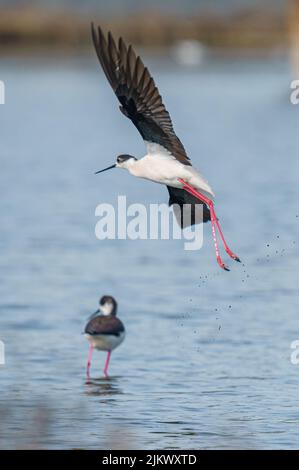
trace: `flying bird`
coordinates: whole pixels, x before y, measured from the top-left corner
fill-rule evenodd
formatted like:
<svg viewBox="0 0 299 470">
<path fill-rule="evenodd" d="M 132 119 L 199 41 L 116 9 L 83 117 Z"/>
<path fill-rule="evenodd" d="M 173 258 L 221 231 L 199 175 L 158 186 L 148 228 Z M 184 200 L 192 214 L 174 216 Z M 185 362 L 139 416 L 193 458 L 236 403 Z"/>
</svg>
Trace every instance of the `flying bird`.
<svg viewBox="0 0 299 470">
<path fill-rule="evenodd" d="M 147 150 L 146 156 L 139 159 L 129 154 L 124 154 L 117 156 L 116 163 L 95 173 L 100 173 L 116 167 L 128 170 L 132 175 L 166 185 L 169 193 L 169 205 L 174 207 L 175 215 L 181 228 L 201 222 L 211 221 L 213 239 L 218 263 L 221 268 L 229 270 L 222 260 L 219 250 L 216 233 L 218 231 L 227 254 L 233 259 L 240 262 L 239 257 L 234 254 L 228 246 L 221 230 L 214 206 L 214 194 L 209 184 L 200 173 L 192 165 L 182 143 L 175 133 L 170 116 L 164 105 L 160 94 L 151 75 L 139 56 L 136 55 L 131 45 L 127 46 L 121 36 L 116 44 L 110 31 L 106 37 L 100 27 L 96 29 L 92 23 L 91 28 L 93 43 L 102 68 L 114 92 L 120 103 L 120 111 L 132 121 L 144 140 Z M 202 211 L 195 210 L 200 207 Z"/>
<path fill-rule="evenodd" d="M 92 356 L 94 348 L 103 351 L 107 351 L 107 355 L 104 368 L 104 375 L 108 377 L 108 370 L 111 352 L 121 344 L 125 337 L 125 329 L 123 324 L 117 317 L 117 303 L 113 297 L 104 295 L 99 301 L 99 309 L 91 315 L 84 332 L 86 337 L 90 344 L 87 365 L 87 377 L 89 377 Z"/>
</svg>

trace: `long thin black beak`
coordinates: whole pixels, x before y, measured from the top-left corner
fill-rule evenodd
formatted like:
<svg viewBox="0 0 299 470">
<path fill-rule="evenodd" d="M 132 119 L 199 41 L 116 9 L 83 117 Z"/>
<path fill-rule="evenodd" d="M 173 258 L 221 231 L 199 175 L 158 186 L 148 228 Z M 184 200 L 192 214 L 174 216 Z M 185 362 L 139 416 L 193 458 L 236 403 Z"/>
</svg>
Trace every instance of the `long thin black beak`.
<svg viewBox="0 0 299 470">
<path fill-rule="evenodd" d="M 99 308 L 98 310 L 97 310 L 89 317 L 89 321 L 90 320 L 96 317 L 100 312 Z"/>
<path fill-rule="evenodd" d="M 100 170 L 96 172 L 95 173 L 95 174 L 99 174 L 100 173 L 111 169 L 116 167 L 116 164 L 114 164 L 102 170 Z"/>
</svg>

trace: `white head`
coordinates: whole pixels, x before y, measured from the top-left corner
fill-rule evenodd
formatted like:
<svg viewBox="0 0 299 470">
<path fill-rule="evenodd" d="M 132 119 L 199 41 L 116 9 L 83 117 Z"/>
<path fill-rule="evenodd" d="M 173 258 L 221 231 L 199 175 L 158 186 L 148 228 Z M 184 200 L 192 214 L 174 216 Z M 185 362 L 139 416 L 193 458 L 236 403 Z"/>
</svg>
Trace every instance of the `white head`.
<svg viewBox="0 0 299 470">
<path fill-rule="evenodd" d="M 117 311 L 117 303 L 113 297 L 111 296 L 104 296 L 100 299 L 99 304 L 100 305 L 99 308 L 100 312 L 104 315 L 116 315 Z"/>
<path fill-rule="evenodd" d="M 95 174 L 98 174 L 105 171 L 109 170 L 113 168 L 119 168 L 126 169 L 128 170 L 137 160 L 134 156 L 127 154 L 122 154 L 118 156 L 117 156 L 115 164 L 108 167 L 102 170 L 96 172 Z"/>
<path fill-rule="evenodd" d="M 134 165 L 137 160 L 134 156 L 126 154 L 122 154 L 122 155 L 117 156 L 116 163 L 116 167 L 119 168 L 128 169 L 133 165 Z"/>
</svg>

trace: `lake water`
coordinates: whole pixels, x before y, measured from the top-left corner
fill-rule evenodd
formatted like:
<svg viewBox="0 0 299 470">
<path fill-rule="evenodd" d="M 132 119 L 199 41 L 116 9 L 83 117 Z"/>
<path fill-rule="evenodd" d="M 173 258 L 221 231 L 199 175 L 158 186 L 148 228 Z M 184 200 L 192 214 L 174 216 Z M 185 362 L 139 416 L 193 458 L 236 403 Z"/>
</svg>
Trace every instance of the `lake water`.
<svg viewBox="0 0 299 470">
<path fill-rule="evenodd" d="M 223 230 L 232 248 L 242 258 L 242 265 L 226 259 L 232 269 L 229 273 L 221 271 L 216 264 L 209 224 L 204 226 L 204 247 L 199 251 L 184 251 L 182 240 L 97 240 L 94 233 L 96 221 L 95 208 L 101 202 L 116 203 L 118 194 L 126 195 L 129 202 L 168 202 L 167 189 L 116 170 L 95 176 L 94 171 L 110 165 L 118 153 L 144 154 L 143 143 L 134 127 L 119 113 L 116 100 L 103 77 L 92 51 L 87 59 L 2 59 L 0 77 L 6 83 L 6 104 L 0 107 L 1 148 L 0 337 L 6 348 L 6 364 L 0 367 L 0 448 L 172 449 L 253 448 L 295 448 L 299 446 L 298 366 L 291 363 L 291 343 L 299 338 L 298 303 L 299 156 L 298 117 L 299 107 L 289 104 L 291 74 L 285 60 L 209 61 L 200 69 L 183 69 L 169 62 L 148 60 L 173 119 L 176 130 L 194 163 L 208 179 L 216 193 L 216 206 Z M 109 379 L 102 376 L 105 354 L 94 352 L 90 381 L 86 381 L 84 372 L 89 344 L 81 334 L 88 317 L 97 307 L 98 298 L 104 294 L 114 295 L 119 303 L 119 315 L 126 325 L 127 339 L 112 355 Z"/>
</svg>

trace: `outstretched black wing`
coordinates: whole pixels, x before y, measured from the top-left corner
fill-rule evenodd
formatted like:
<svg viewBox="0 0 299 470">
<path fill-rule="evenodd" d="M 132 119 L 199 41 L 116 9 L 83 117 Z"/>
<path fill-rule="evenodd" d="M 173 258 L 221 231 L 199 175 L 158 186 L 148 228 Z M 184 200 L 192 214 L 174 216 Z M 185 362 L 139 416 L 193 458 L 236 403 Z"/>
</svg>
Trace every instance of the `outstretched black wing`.
<svg viewBox="0 0 299 470">
<path fill-rule="evenodd" d="M 174 132 L 170 116 L 163 103 L 157 87 L 147 68 L 144 65 L 140 57 L 136 55 L 131 45 L 128 48 L 122 38 L 120 38 L 117 46 L 110 31 L 106 39 L 100 27 L 96 29 L 92 23 L 92 37 L 96 52 L 105 74 L 118 99 L 121 104 L 120 109 L 134 124 L 145 141 L 159 144 L 169 151 L 176 159 L 186 165 L 191 165 L 190 161 L 181 142 Z"/>
</svg>

